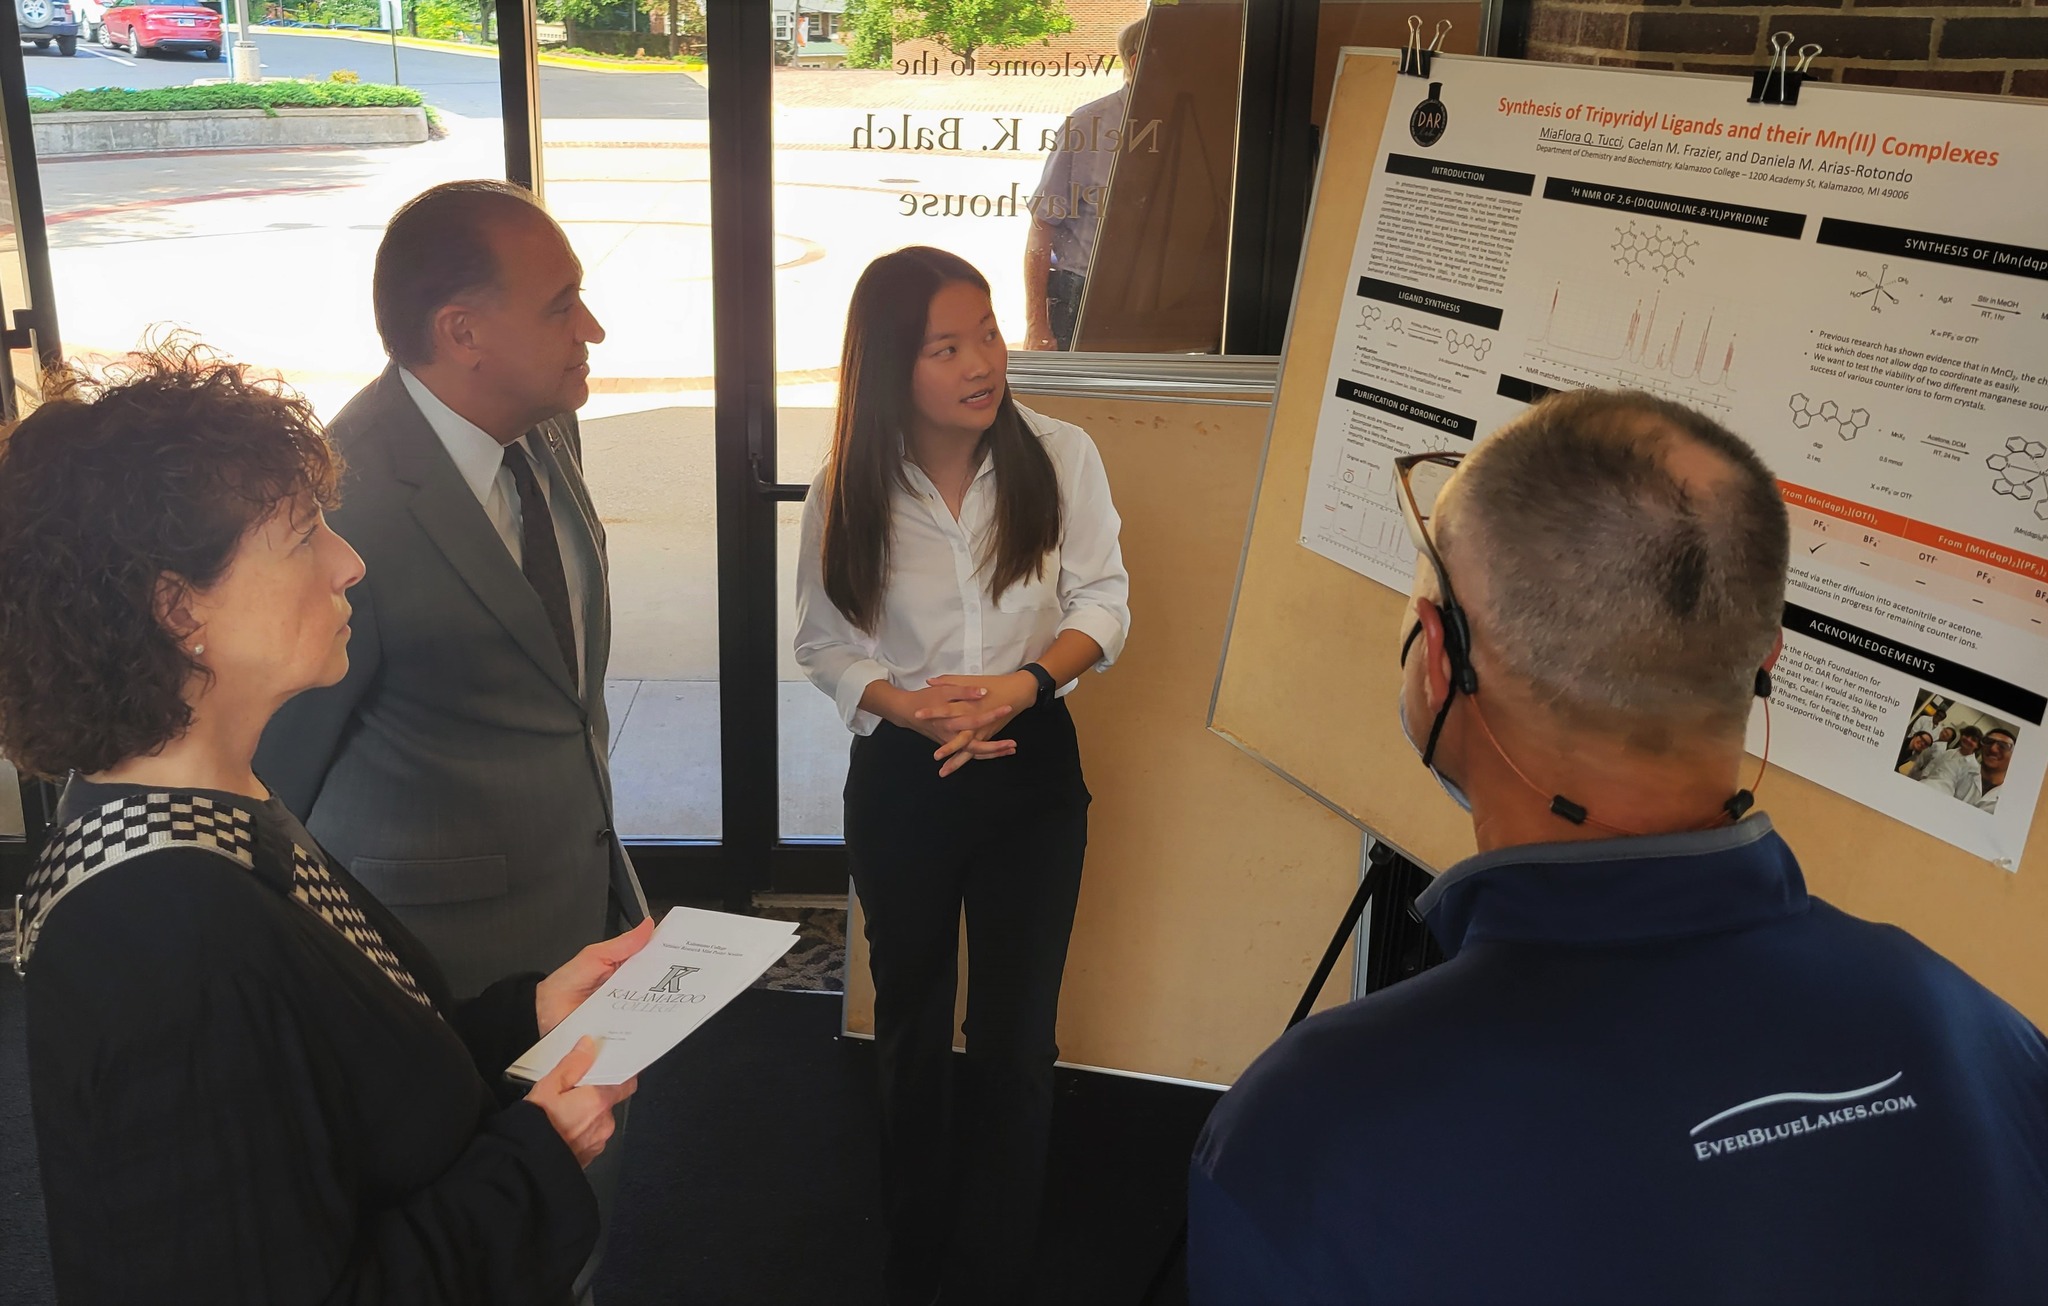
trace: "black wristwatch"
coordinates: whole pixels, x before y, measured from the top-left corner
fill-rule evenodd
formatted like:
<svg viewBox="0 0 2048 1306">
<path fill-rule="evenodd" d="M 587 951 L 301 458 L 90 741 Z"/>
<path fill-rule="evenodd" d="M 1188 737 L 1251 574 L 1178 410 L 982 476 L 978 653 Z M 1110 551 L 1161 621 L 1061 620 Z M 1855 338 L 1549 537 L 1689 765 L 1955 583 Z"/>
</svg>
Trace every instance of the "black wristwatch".
<svg viewBox="0 0 2048 1306">
<path fill-rule="evenodd" d="M 1025 665 L 1022 669 L 1030 674 L 1037 683 L 1038 691 L 1033 706 L 1041 706 L 1057 695 L 1058 684 L 1050 673 L 1040 664 L 1034 662 Z"/>
</svg>

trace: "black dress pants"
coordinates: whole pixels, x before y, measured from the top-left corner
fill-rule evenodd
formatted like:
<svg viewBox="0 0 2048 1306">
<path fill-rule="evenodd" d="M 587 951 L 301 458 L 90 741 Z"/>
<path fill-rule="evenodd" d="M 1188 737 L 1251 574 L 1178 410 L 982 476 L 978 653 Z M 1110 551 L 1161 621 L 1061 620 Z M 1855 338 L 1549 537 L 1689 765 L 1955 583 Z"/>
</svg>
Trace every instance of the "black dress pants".
<svg viewBox="0 0 2048 1306">
<path fill-rule="evenodd" d="M 1050 1134 L 1058 996 L 1084 859 L 1088 802 L 1071 716 L 1060 700 L 1026 710 L 1003 734 L 1019 744 L 1014 756 L 973 762 L 941 780 L 929 738 L 887 723 L 854 742 L 845 795 L 845 835 L 852 877 L 863 908 L 874 983 L 882 1113 L 882 1183 L 888 1244 L 884 1270 L 890 1301 L 927 1306 L 942 1289 L 947 1302 L 998 1303 L 1022 1298 L 1036 1240 Z M 952 1090 L 957 948 L 963 907 L 968 938 L 969 982 L 959 1101 Z"/>
</svg>

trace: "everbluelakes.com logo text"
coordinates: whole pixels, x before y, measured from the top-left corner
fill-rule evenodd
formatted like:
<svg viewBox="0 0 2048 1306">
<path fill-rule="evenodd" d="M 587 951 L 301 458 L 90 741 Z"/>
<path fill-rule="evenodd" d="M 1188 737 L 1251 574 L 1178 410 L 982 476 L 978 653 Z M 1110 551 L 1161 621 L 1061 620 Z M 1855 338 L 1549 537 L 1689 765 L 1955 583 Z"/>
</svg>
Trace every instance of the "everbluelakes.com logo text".
<svg viewBox="0 0 2048 1306">
<path fill-rule="evenodd" d="M 1917 1104 L 1910 1094 L 1801 1117 L 1769 1127 L 1758 1127 L 1717 1140 L 1699 1141 L 1693 1144 L 1698 1159 L 1703 1161 L 1841 1125 L 1855 1123 L 1878 1116 L 1916 1109 Z"/>
<path fill-rule="evenodd" d="M 1879 1117 L 1917 1109 L 1917 1101 L 1908 1093 L 1878 1099 L 1874 1096 L 1896 1086 L 1904 1076 L 1900 1071 L 1877 1083 L 1842 1092 L 1812 1092 L 1798 1091 L 1767 1094 L 1717 1113 L 1690 1130 L 1697 1159 L 1703 1162 L 1769 1144 Z M 1716 1139 L 1700 1140 L 1700 1136 L 1719 1123 L 1763 1108 L 1792 1102 L 1830 1105 L 1828 1110 L 1768 1126 L 1751 1128 Z"/>
</svg>

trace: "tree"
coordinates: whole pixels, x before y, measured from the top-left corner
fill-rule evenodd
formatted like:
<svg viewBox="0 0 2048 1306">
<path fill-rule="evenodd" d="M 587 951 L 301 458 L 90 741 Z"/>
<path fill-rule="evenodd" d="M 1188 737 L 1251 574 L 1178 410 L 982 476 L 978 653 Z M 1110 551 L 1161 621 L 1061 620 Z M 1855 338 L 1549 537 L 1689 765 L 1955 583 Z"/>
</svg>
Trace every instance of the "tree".
<svg viewBox="0 0 2048 1306">
<path fill-rule="evenodd" d="M 984 47 L 1014 47 L 1072 31 L 1073 23 L 1062 0 L 851 0 L 848 6 L 849 48 L 870 54 L 904 40 L 930 39 L 971 64 L 976 51 Z"/>
<path fill-rule="evenodd" d="M 894 21 L 894 0 L 848 0 L 843 16 L 842 39 L 848 49 L 847 66 L 855 68 L 888 68 L 893 61 Z"/>
<path fill-rule="evenodd" d="M 705 34 L 705 18 L 700 0 L 665 0 L 668 19 L 667 29 L 671 35 L 671 56 L 679 53 L 682 38 L 688 37 L 701 48 Z"/>
<path fill-rule="evenodd" d="M 412 34 L 431 39 L 456 40 L 461 33 L 477 31 L 479 10 L 476 0 L 417 0 L 407 5 Z"/>
<path fill-rule="evenodd" d="M 621 22 L 629 9 L 619 0 L 540 0 L 539 11 L 544 19 L 564 22 L 566 39 L 571 46 L 578 45 L 580 31 L 614 30 L 598 25 L 608 18 Z M 633 6 L 651 17 L 658 14 L 664 16 L 666 53 L 672 58 L 679 53 L 685 37 L 701 43 L 704 31 L 704 18 L 700 0 L 633 0 Z"/>
</svg>

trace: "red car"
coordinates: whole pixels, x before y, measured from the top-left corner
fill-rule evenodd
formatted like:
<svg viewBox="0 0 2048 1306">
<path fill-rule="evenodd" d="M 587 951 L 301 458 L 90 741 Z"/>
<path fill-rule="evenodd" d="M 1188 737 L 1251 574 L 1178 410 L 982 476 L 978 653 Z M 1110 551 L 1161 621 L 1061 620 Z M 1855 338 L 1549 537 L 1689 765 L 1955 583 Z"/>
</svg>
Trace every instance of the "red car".
<svg viewBox="0 0 2048 1306">
<path fill-rule="evenodd" d="M 142 3 L 107 7 L 99 25 L 99 43 L 108 46 L 124 46 L 138 59 L 148 50 L 197 52 L 206 60 L 219 59 L 222 46 L 222 18 L 217 11 L 196 4 Z"/>
</svg>

